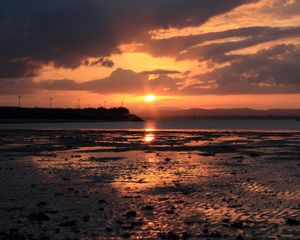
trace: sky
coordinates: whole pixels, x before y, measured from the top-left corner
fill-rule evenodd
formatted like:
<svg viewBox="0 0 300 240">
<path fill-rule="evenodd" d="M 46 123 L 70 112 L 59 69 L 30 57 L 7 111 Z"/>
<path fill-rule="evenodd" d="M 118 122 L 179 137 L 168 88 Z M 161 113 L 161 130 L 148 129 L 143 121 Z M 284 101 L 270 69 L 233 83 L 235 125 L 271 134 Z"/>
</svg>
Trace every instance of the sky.
<svg viewBox="0 0 300 240">
<path fill-rule="evenodd" d="M 49 107 L 51 97 L 53 107 L 114 107 L 123 105 L 135 111 L 148 107 L 193 108 L 237 108 L 246 107 L 259 109 L 276 108 L 300 108 L 300 0 L 108 0 L 0 0 L 0 106 L 16 106 L 21 95 L 21 105 L 31 107 Z M 155 101 L 145 102 L 146 95 L 156 96 Z"/>
</svg>

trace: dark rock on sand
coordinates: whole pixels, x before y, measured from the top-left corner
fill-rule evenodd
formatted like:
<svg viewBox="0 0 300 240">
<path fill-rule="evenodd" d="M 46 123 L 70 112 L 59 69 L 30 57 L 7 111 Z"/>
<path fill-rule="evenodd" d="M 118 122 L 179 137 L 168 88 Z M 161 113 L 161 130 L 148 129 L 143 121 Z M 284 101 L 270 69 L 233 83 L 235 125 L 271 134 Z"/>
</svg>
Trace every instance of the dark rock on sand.
<svg viewBox="0 0 300 240">
<path fill-rule="evenodd" d="M 204 229 L 203 232 L 203 234 L 198 237 L 203 238 L 223 238 L 224 236 L 219 232 L 218 231 L 209 233 L 210 232 L 206 229 Z"/>
<path fill-rule="evenodd" d="M 77 221 L 75 220 L 69 220 L 71 221 L 67 221 L 60 224 L 59 226 L 64 227 L 72 227 L 77 225 Z"/>
<path fill-rule="evenodd" d="M 158 233 L 157 237 L 161 239 L 166 239 L 175 240 L 179 240 L 180 238 L 181 237 L 177 234 L 171 231 L 167 233 Z"/>
<path fill-rule="evenodd" d="M 88 215 L 84 216 L 82 218 L 83 223 L 84 222 L 88 222 L 90 218 L 90 216 Z"/>
<path fill-rule="evenodd" d="M 42 201 L 41 201 L 35 206 L 40 207 L 42 207 L 48 204 L 46 203 L 48 202 Z"/>
<path fill-rule="evenodd" d="M 130 238 L 131 236 L 131 234 L 129 233 L 125 233 L 121 235 L 123 239 L 124 238 Z"/>
<path fill-rule="evenodd" d="M 153 211 L 154 210 L 154 206 L 150 205 L 147 205 L 143 207 L 140 209 L 143 211 Z"/>
<path fill-rule="evenodd" d="M 0 239 L 7 240 L 24 240 L 28 239 L 23 235 L 18 233 L 8 233 L 0 232 Z"/>
<path fill-rule="evenodd" d="M 203 156 L 208 156 L 206 157 L 211 156 L 215 156 L 215 154 L 213 153 L 203 152 L 205 153 L 201 153 L 198 155 Z"/>
<path fill-rule="evenodd" d="M 233 222 L 230 226 L 232 228 L 239 228 L 240 229 L 244 227 L 243 222 L 239 221 L 235 221 L 237 222 Z"/>
<path fill-rule="evenodd" d="M 135 218 L 137 216 L 136 211 L 129 211 L 124 215 L 128 218 Z"/>
<path fill-rule="evenodd" d="M 102 204 L 107 203 L 106 200 L 102 199 L 101 199 L 97 201 L 99 202 L 97 203 Z"/>
<path fill-rule="evenodd" d="M 131 223 L 132 228 L 136 227 L 140 227 L 140 226 L 144 225 L 144 222 L 142 221 L 135 221 Z"/>
<path fill-rule="evenodd" d="M 295 219 L 289 218 L 286 220 L 286 224 L 291 226 L 300 225 L 300 221 Z"/>
<path fill-rule="evenodd" d="M 45 213 L 41 212 L 38 212 L 40 213 L 31 213 L 28 217 L 29 220 L 32 221 L 48 221 L 50 220 L 49 215 L 48 217 Z"/>
<path fill-rule="evenodd" d="M 224 223 L 229 223 L 231 221 L 227 218 L 226 218 L 221 221 Z"/>
<path fill-rule="evenodd" d="M 256 157 L 260 156 L 260 154 L 255 152 L 253 152 L 249 154 L 251 158 L 252 156 L 253 158 Z"/>
<path fill-rule="evenodd" d="M 171 210 L 167 210 L 165 211 L 166 213 L 171 215 L 172 214 L 176 213 L 175 212 L 172 208 Z"/>
<path fill-rule="evenodd" d="M 186 232 L 183 232 L 182 235 L 182 239 L 185 240 L 186 240 L 192 237 L 192 235 Z"/>
<path fill-rule="evenodd" d="M 244 240 L 244 237 L 239 235 L 239 236 L 236 237 L 236 240 Z"/>
</svg>

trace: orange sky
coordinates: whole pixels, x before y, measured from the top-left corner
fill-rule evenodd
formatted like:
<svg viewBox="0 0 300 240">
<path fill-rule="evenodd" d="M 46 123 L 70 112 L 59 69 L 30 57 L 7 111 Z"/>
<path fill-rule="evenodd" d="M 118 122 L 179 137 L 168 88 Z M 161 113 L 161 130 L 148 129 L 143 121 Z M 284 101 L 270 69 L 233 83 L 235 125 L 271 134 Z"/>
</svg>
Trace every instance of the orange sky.
<svg viewBox="0 0 300 240">
<path fill-rule="evenodd" d="M 77 107 L 79 98 L 81 107 L 118 106 L 123 103 L 134 111 L 138 111 L 146 106 L 188 108 L 221 108 L 248 107 L 261 109 L 272 108 L 298 108 L 300 100 L 300 71 L 297 66 L 300 59 L 300 0 L 275 0 L 245 1 L 241 0 L 239 4 L 229 2 L 220 4 L 219 11 L 212 11 L 208 17 L 205 11 L 196 14 L 193 8 L 197 7 L 202 10 L 201 4 L 192 0 L 188 0 L 180 18 L 169 16 L 158 3 L 157 9 L 145 10 L 140 2 L 137 8 L 149 15 L 144 20 L 143 16 L 136 15 L 140 20 L 138 27 L 131 29 L 131 15 L 126 13 L 126 9 L 117 26 L 114 20 L 114 7 L 108 6 L 111 16 L 97 26 L 97 17 L 83 15 L 82 22 L 73 20 L 65 24 L 92 29 L 78 38 L 69 38 L 73 33 L 69 31 L 67 46 L 60 43 L 66 39 L 57 39 L 55 33 L 63 31 L 63 26 L 57 25 L 54 29 L 46 20 L 44 28 L 49 29 L 49 35 L 41 41 L 58 46 L 51 50 L 37 47 L 33 50 L 21 55 L 22 47 L 15 53 L 11 50 L 7 52 L 7 58 L 0 59 L 0 69 L 3 73 L 1 78 L 0 105 L 17 105 L 17 96 L 22 95 L 22 106 L 48 106 L 51 96 L 56 107 Z M 26 38 L 38 38 L 41 34 L 41 29 L 35 29 L 35 15 L 28 15 L 28 30 L 23 40 L 26 45 Z M 103 40 L 99 35 L 88 36 L 93 29 L 103 28 L 111 37 Z M 20 68 L 28 68 L 24 73 L 12 74 L 7 70 L 13 69 L 15 63 L 22 64 Z M 171 6 L 170 11 L 176 14 L 181 13 L 179 4 L 170 1 Z M 149 94 L 157 95 L 156 102 L 145 103 L 144 96 Z M 210 12 L 214 6 L 207 1 L 203 1 L 203 8 Z M 95 21 L 95 26 L 90 26 L 89 20 Z M 12 39 L 21 40 L 12 34 Z M 53 13 L 49 9 L 48 13 L 50 17 Z"/>
</svg>

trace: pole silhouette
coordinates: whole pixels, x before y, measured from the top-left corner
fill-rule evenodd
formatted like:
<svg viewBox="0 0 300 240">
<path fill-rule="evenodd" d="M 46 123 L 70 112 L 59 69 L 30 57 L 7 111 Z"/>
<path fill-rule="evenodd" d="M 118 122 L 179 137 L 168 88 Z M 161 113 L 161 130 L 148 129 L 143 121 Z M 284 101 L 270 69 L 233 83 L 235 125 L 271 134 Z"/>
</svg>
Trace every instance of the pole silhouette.
<svg viewBox="0 0 300 240">
<path fill-rule="evenodd" d="M 51 96 L 49 99 L 49 104 L 50 108 L 52 108 L 52 104 L 53 98 Z"/>
<path fill-rule="evenodd" d="M 77 108 L 80 109 L 80 99 L 78 99 L 78 101 Z"/>
<path fill-rule="evenodd" d="M 18 96 L 18 107 L 21 108 L 21 100 L 22 96 Z"/>
</svg>

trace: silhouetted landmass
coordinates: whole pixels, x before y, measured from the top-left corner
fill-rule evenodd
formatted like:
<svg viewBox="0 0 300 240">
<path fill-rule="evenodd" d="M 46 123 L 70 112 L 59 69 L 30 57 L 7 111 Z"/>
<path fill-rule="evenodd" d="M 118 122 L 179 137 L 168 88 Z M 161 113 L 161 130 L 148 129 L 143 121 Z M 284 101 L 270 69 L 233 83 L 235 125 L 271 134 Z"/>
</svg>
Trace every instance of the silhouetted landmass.
<svg viewBox="0 0 300 240">
<path fill-rule="evenodd" d="M 140 117 L 130 113 L 128 109 L 123 107 L 113 108 L 108 109 L 104 108 L 92 108 L 78 109 L 48 108 L 29 108 L 7 107 L 0 107 L 0 122 L 29 122 L 48 121 L 52 122 L 57 121 L 143 121 Z"/>
<path fill-rule="evenodd" d="M 157 110 L 154 115 L 146 112 L 139 113 L 143 118 L 148 119 L 204 119 L 209 118 L 213 119 L 217 118 L 224 119 L 231 119 L 235 118 L 246 119 L 252 118 L 255 119 L 285 119 L 285 118 L 290 119 L 300 119 L 300 109 L 278 109 L 258 110 L 246 108 L 219 109 L 206 109 L 196 108 L 184 110 L 172 108 L 163 108 Z"/>
</svg>

